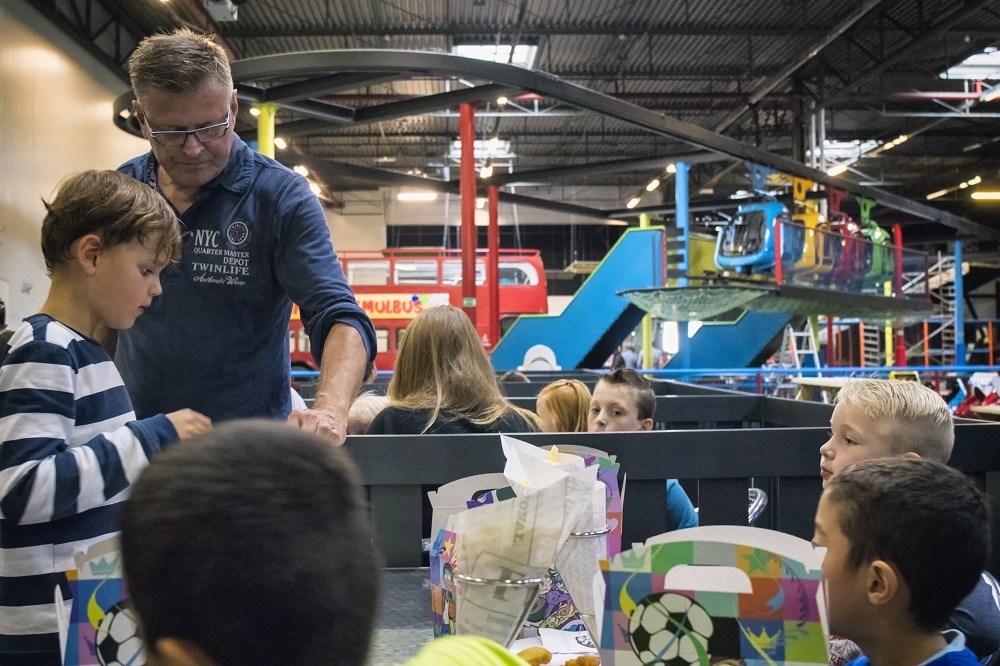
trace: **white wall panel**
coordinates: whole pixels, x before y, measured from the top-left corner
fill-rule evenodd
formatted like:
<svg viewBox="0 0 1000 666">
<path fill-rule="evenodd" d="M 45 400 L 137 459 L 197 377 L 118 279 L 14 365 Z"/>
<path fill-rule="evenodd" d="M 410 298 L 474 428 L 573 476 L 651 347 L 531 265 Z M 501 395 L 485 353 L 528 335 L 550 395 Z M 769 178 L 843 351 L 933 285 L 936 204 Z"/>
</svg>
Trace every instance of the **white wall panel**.
<svg viewBox="0 0 1000 666">
<path fill-rule="evenodd" d="M 112 125 L 112 100 L 128 86 L 21 0 L 0 3 L 0 279 L 9 283 L 8 326 L 37 311 L 46 297 L 49 285 L 39 247 L 39 236 L 44 209 L 40 198 L 51 198 L 59 181 L 69 174 L 90 168 L 114 168 L 127 159 L 148 150 L 147 142 L 123 133 Z"/>
</svg>

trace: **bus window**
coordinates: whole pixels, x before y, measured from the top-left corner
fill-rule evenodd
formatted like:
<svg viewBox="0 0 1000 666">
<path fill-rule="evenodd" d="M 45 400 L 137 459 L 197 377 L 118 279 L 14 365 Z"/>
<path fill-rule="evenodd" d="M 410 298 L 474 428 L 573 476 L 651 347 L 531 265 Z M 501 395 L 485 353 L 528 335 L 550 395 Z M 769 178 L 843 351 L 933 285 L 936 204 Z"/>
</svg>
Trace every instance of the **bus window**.
<svg viewBox="0 0 1000 666">
<path fill-rule="evenodd" d="M 458 285 L 462 284 L 462 269 L 461 260 L 449 259 L 442 262 L 442 277 L 441 284 L 446 285 Z M 477 260 L 476 265 L 476 281 L 477 285 L 481 285 L 485 284 L 485 262 L 482 260 Z"/>
<path fill-rule="evenodd" d="M 537 269 L 528 262 L 499 262 L 499 284 L 504 285 L 537 285 L 539 282 Z"/>
<path fill-rule="evenodd" d="M 395 264 L 395 272 L 394 276 L 395 284 L 403 285 L 410 284 L 438 284 L 437 264 L 437 260 L 397 260 Z"/>
<path fill-rule="evenodd" d="M 377 345 L 377 353 L 384 353 L 389 351 L 389 330 L 384 328 L 377 328 L 375 329 Z"/>
<path fill-rule="evenodd" d="M 347 277 L 348 281 L 352 286 L 363 285 L 385 285 L 389 284 L 389 260 L 351 260 L 347 262 Z"/>
</svg>

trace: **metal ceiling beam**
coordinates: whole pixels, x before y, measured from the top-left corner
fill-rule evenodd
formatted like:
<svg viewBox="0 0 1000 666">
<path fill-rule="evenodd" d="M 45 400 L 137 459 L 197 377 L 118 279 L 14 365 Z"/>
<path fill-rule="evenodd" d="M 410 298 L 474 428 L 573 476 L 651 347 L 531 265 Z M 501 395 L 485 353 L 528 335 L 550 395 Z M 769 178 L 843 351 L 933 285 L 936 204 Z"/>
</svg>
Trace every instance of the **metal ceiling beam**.
<svg viewBox="0 0 1000 666">
<path fill-rule="evenodd" d="M 350 90 L 399 80 L 399 74 L 392 73 L 380 74 L 358 73 L 352 74 L 338 73 L 311 79 L 273 86 L 264 89 L 265 93 L 265 101 L 271 101 L 283 104 L 313 97 L 326 97 L 343 90 Z M 331 102 L 334 100 L 325 100 Z"/>
<path fill-rule="evenodd" d="M 928 42 L 948 32 L 961 21 L 968 18 L 971 13 L 990 3 L 990 0 L 964 0 L 959 7 L 913 39 L 910 42 L 845 84 L 837 91 L 827 96 L 817 103 L 817 107 L 828 107 L 842 100 L 850 94 L 857 88 L 867 83 L 898 63 L 917 53 L 920 49 L 925 48 Z"/>
<path fill-rule="evenodd" d="M 715 153 L 681 154 L 676 153 L 649 157 L 593 162 L 581 165 L 549 168 L 505 174 L 501 173 L 485 180 L 487 184 L 500 186 L 523 185 L 534 185 L 598 174 L 632 171 L 643 171 L 664 170 L 667 164 L 674 162 L 685 162 L 689 164 L 728 160 L 728 156 Z"/>
<path fill-rule="evenodd" d="M 758 37 L 820 36 L 827 31 L 820 29 L 775 28 L 757 25 L 731 25 L 715 26 L 700 24 L 680 24 L 660 26 L 629 23 L 590 25 L 543 25 L 499 26 L 495 23 L 462 24 L 452 23 L 428 23 L 422 26 L 350 25 L 339 22 L 282 29 L 259 29 L 245 28 L 237 24 L 219 26 L 220 34 L 229 40 L 249 39 L 312 37 L 384 37 L 388 36 L 469 37 L 480 36 L 491 43 L 499 36 L 504 37 L 516 32 L 523 38 L 558 36 L 687 36 Z"/>
<path fill-rule="evenodd" d="M 296 156 L 286 162 L 287 166 L 301 164 L 324 177 L 340 177 L 377 183 L 383 186 L 429 190 L 445 194 L 459 194 L 459 181 L 445 181 L 404 174 L 342 162 L 326 158 L 306 156 Z M 501 203 L 526 205 L 537 208 L 563 213 L 603 219 L 607 217 L 602 210 L 584 206 L 501 191 L 499 194 Z"/>
<path fill-rule="evenodd" d="M 125 65 L 128 57 L 137 44 L 147 33 L 127 15 L 121 12 L 115 3 L 98 0 L 71 0 L 67 3 L 54 0 L 26 0 L 29 4 L 103 64 L 119 78 L 128 83 Z"/>
<path fill-rule="evenodd" d="M 744 107 L 735 111 L 715 126 L 717 133 L 725 130 L 753 108 L 758 102 L 780 85 L 784 84 L 791 76 L 818 55 L 824 48 L 844 34 L 879 5 L 884 0 L 866 0 L 863 4 L 837 24 L 834 28 L 815 43 L 811 44 L 806 51 L 794 58 L 785 69 L 759 86 L 750 94 Z"/>
<path fill-rule="evenodd" d="M 768 152 L 698 126 L 683 122 L 533 70 L 444 54 L 394 50 L 349 50 L 345 51 L 320 51 L 273 55 L 233 62 L 233 76 L 238 82 L 279 75 L 292 77 L 321 71 L 334 72 L 364 72 L 409 71 L 418 76 L 463 77 L 491 81 L 553 98 L 568 104 L 642 128 L 653 133 L 678 139 L 692 145 L 772 168 L 783 173 L 800 177 L 876 200 L 879 204 L 917 217 L 934 221 L 969 235 L 1000 239 L 1000 231 L 906 198 L 842 178 L 834 177 L 788 158 Z"/>
<path fill-rule="evenodd" d="M 519 87 L 506 85 L 489 84 L 442 93 L 418 97 L 408 100 L 358 108 L 355 114 L 355 122 L 359 125 L 404 117 L 420 115 L 434 111 L 451 109 L 462 103 L 474 103 L 488 101 L 495 102 L 498 97 L 518 95 L 521 91 Z"/>
<path fill-rule="evenodd" d="M 725 25 L 715 26 L 700 24 L 646 25 L 633 22 L 589 25 L 543 25 L 499 26 L 494 23 L 464 24 L 450 23 L 428 23 L 422 26 L 403 25 L 395 26 L 379 25 L 313 24 L 296 28 L 279 29 L 265 28 L 247 28 L 234 21 L 233 25 L 219 25 L 219 33 L 228 40 L 309 37 L 369 37 L 418 36 L 458 38 L 479 36 L 492 42 L 499 36 L 504 37 L 516 32 L 523 38 L 562 36 L 613 36 L 640 37 L 651 36 L 740 37 L 778 38 L 791 36 L 819 39 L 830 32 L 831 28 L 770 27 L 756 25 Z M 974 39 L 995 39 L 997 33 L 979 28 L 966 30 L 959 28 L 955 32 Z M 903 29 L 890 32 L 903 33 Z"/>
</svg>

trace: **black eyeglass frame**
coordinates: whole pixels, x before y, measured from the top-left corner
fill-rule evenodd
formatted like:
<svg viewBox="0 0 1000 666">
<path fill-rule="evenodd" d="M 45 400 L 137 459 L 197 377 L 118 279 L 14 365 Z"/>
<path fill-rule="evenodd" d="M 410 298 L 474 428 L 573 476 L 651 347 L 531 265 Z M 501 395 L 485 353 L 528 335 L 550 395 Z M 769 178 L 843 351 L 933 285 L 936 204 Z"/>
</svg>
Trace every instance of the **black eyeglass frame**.
<svg viewBox="0 0 1000 666">
<path fill-rule="evenodd" d="M 200 143 L 206 144 L 224 137 L 231 124 L 232 119 L 231 110 L 227 112 L 227 119 L 222 122 L 190 130 L 167 130 L 155 131 L 150 128 L 148 123 L 148 119 L 145 119 L 147 132 L 152 139 L 161 145 L 170 146 L 183 146 L 186 142 L 189 135 L 193 135 Z M 208 130 L 213 130 L 221 127 L 224 130 L 217 136 L 207 138 L 203 138 L 198 133 L 203 133 Z M 180 141 L 171 143 L 172 142 L 162 140 L 171 137 L 180 137 Z"/>
</svg>

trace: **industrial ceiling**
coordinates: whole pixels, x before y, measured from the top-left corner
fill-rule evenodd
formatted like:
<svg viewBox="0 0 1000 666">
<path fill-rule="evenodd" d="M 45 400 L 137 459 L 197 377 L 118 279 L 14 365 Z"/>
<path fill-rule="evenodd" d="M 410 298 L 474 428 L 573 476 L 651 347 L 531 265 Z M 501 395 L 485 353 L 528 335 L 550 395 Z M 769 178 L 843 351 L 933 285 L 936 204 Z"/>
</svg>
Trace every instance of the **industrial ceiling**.
<svg viewBox="0 0 1000 666">
<path fill-rule="evenodd" d="M 948 69 L 994 48 L 1000 38 L 1000 0 L 833 0 L 822 3 L 780 0 L 274 0 L 26 0 L 123 76 L 123 65 L 135 43 L 145 35 L 183 25 L 216 33 L 231 54 L 243 101 L 279 101 L 276 133 L 290 145 L 281 159 L 310 161 L 333 193 L 381 186 L 407 187 L 411 178 L 430 178 L 440 191 L 457 191 L 458 163 L 451 151 L 459 133 L 458 102 L 476 104 L 476 135 L 488 152 L 493 138 L 494 181 L 511 197 L 535 198 L 572 212 L 579 200 L 556 200 L 552 183 L 599 190 L 605 201 L 578 210 L 628 220 L 625 202 L 641 194 L 638 210 L 669 212 L 673 196 L 665 169 L 673 157 L 689 157 L 691 195 L 714 203 L 751 186 L 745 161 L 762 163 L 878 199 L 875 217 L 882 223 L 903 222 L 909 239 L 930 243 L 960 237 L 989 252 L 1000 235 L 999 204 L 969 198 L 976 189 L 1000 190 L 1000 90 L 1000 65 L 983 64 L 971 78 L 941 78 Z M 459 47 L 535 47 L 529 68 L 446 58 Z M 255 121 L 242 103 L 238 129 L 252 139 Z M 655 177 L 665 184 L 651 194 L 644 188 Z"/>
</svg>

